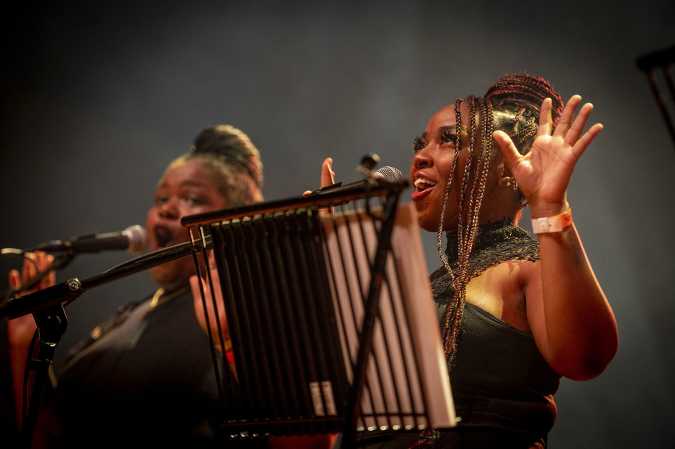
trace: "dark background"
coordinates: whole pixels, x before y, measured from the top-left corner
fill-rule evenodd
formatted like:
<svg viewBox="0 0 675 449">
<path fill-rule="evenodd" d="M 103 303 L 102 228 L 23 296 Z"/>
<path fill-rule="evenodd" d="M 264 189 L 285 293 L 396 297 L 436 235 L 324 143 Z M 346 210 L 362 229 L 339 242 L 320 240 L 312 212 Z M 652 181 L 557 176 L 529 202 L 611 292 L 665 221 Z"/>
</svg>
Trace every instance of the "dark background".
<svg viewBox="0 0 675 449">
<path fill-rule="evenodd" d="M 379 152 L 386 164 L 408 169 L 412 141 L 432 113 L 458 96 L 483 93 L 495 79 L 506 72 L 525 71 L 547 77 L 566 98 L 577 92 L 596 105 L 595 120 L 605 123 L 605 131 L 578 164 L 569 193 L 577 224 L 596 272 L 617 314 L 622 345 L 612 365 L 600 378 L 584 383 L 563 380 L 558 397 L 560 417 L 549 439 L 553 448 L 673 447 L 675 352 L 672 348 L 675 309 L 673 211 L 675 184 L 675 150 L 642 73 L 634 66 L 636 56 L 675 44 L 675 2 L 667 0 L 603 7 L 592 3 L 510 2 L 345 2 L 321 5 L 317 2 L 267 2 L 248 4 L 116 3 L 91 6 L 27 5 L 0 18 L 6 36 L 2 77 L 0 187 L 3 197 L 0 247 L 28 247 L 44 240 L 119 229 L 144 221 L 156 182 L 167 162 L 186 151 L 199 129 L 220 122 L 229 122 L 245 130 L 263 153 L 266 199 L 285 198 L 317 185 L 321 159 L 332 154 L 339 179 L 355 179 L 354 167 L 362 153 Z M 154 289 L 146 274 L 140 274 L 85 295 L 69 308 L 71 320 L 60 354 L 123 303 L 137 299 Z M 63 275 L 91 275 L 129 257 L 123 253 L 80 257 Z M 430 236 L 424 236 L 430 265 L 437 265 Z"/>
</svg>

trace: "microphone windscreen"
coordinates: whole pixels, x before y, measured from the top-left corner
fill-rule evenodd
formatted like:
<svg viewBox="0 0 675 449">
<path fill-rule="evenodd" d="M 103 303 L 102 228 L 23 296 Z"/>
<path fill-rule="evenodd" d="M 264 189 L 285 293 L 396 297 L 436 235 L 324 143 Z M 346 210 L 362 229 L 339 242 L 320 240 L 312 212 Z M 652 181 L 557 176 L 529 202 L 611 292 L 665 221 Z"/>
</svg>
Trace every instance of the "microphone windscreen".
<svg viewBox="0 0 675 449">
<path fill-rule="evenodd" d="M 393 183 L 403 181 L 404 177 L 401 171 L 397 168 L 389 166 L 385 166 L 378 169 L 373 175 L 375 177 L 383 180 L 387 182 Z"/>
<path fill-rule="evenodd" d="M 146 248 L 147 233 L 144 227 L 140 225 L 132 225 L 121 232 L 128 238 L 129 242 L 128 251 L 133 254 L 143 252 Z"/>
</svg>

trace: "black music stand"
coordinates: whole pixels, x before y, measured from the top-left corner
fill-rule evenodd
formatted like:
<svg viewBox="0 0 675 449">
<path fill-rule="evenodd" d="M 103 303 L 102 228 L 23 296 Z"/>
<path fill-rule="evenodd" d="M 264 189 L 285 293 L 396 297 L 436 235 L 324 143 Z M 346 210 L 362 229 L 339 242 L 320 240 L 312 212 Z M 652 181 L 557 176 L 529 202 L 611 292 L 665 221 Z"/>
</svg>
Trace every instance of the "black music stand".
<svg viewBox="0 0 675 449">
<path fill-rule="evenodd" d="M 670 71 L 671 67 L 675 64 L 675 45 L 671 47 L 652 52 L 641 56 L 637 58 L 636 63 L 639 69 L 645 73 L 652 93 L 656 101 L 670 135 L 672 141 L 675 146 L 675 124 L 668 110 L 667 103 L 662 97 L 656 75 L 659 69 L 670 94 L 671 106 L 675 105 L 675 86 Z"/>
<path fill-rule="evenodd" d="M 407 182 L 374 181 L 370 184 L 362 184 L 309 196 L 184 217 L 182 222 L 201 253 L 193 252 L 197 273 L 203 281 L 198 283 L 206 318 L 215 371 L 223 406 L 220 425 L 224 436 L 288 435 L 342 432 L 341 447 L 357 447 L 357 427 L 374 429 L 380 417 L 388 423 L 381 430 L 420 430 L 429 427 L 429 397 L 419 394 L 424 410 L 401 411 L 403 401 L 394 391 L 399 410 L 379 410 L 373 397 L 387 389 L 386 383 L 366 385 L 373 348 L 384 327 L 378 320 L 383 288 L 393 297 L 394 281 L 388 280 L 387 265 L 391 255 L 392 235 L 401 191 L 407 187 Z M 368 258 L 368 279 L 358 279 L 358 288 L 341 287 L 351 296 L 362 296 L 360 319 L 355 318 L 352 301 L 352 318 L 356 326 L 357 350 L 351 354 L 338 349 L 345 334 L 345 317 L 333 306 L 340 275 L 347 281 L 359 276 L 354 246 L 365 237 L 349 235 L 345 249 L 338 244 L 339 260 L 344 272 L 337 274 L 329 256 L 326 232 L 321 222 L 328 209 L 363 201 L 366 214 L 375 218 L 372 227 L 377 241 Z M 370 421 L 364 420 L 363 395 L 370 395 Z M 349 233 L 365 226 L 358 218 L 355 225 L 338 232 Z M 371 201 L 377 198 L 383 202 L 376 215 L 371 209 Z M 215 267 L 204 242 L 212 238 Z M 395 363 L 387 353 L 386 366 L 392 371 Z M 389 375 L 378 368 L 375 378 L 379 380 Z M 389 305 L 393 314 L 402 313 L 400 306 Z M 409 405 L 415 401 L 410 393 Z"/>
</svg>

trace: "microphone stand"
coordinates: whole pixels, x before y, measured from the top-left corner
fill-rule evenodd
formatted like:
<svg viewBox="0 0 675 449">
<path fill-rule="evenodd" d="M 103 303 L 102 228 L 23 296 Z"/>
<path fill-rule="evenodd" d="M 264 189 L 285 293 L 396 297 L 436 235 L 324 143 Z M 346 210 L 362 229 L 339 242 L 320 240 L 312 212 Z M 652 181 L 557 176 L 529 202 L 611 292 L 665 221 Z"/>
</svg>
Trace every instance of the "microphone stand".
<svg viewBox="0 0 675 449">
<path fill-rule="evenodd" d="M 64 282 L 24 296 L 12 296 L 0 304 L 0 318 L 6 317 L 11 319 L 28 314 L 33 314 L 39 334 L 39 349 L 37 358 L 31 360 L 27 369 L 36 370 L 36 375 L 29 401 L 28 412 L 21 431 L 21 439 L 24 447 L 31 448 L 34 430 L 43 389 L 48 379 L 49 368 L 52 364 L 57 346 L 66 330 L 68 319 L 64 306 L 72 302 L 85 292 L 99 286 L 173 260 L 190 255 L 211 246 L 210 236 L 200 240 L 181 243 L 157 250 L 133 259 L 109 269 L 102 273 L 81 280 L 77 277 L 70 278 Z"/>
</svg>

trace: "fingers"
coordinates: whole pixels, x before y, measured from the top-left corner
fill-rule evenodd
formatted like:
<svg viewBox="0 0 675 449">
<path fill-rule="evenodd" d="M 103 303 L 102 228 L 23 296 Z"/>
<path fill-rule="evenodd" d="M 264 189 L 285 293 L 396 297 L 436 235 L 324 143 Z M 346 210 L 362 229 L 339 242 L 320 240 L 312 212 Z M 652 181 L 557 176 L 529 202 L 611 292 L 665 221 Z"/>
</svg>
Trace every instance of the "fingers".
<svg viewBox="0 0 675 449">
<path fill-rule="evenodd" d="M 498 130 L 493 133 L 493 136 L 498 145 L 503 156 L 506 167 L 510 170 L 517 166 L 521 158 L 522 158 L 509 135 L 502 131 Z"/>
<path fill-rule="evenodd" d="M 325 187 L 329 186 L 335 183 L 335 173 L 332 168 L 333 160 L 329 157 L 324 159 L 322 164 L 320 186 Z"/>
<path fill-rule="evenodd" d="M 572 149 L 575 159 L 577 159 L 583 154 L 590 144 L 600 132 L 604 129 L 604 125 L 600 123 L 596 123 L 590 128 L 584 134 L 575 144 Z"/>
<path fill-rule="evenodd" d="M 572 118 L 575 111 L 577 107 L 581 100 L 581 95 L 573 95 L 568 101 L 560 117 L 558 124 L 555 129 L 553 135 L 563 137 L 568 130 L 572 122 Z"/>
<path fill-rule="evenodd" d="M 21 284 L 21 277 L 19 271 L 15 269 L 11 269 L 9 273 L 9 286 L 14 290 L 16 290 L 20 288 Z"/>
<path fill-rule="evenodd" d="M 23 286 L 27 286 L 39 275 L 44 272 L 49 271 L 40 281 L 37 285 L 31 288 L 30 291 L 37 289 L 41 289 L 53 286 L 56 282 L 56 277 L 55 272 L 50 270 L 54 260 L 54 256 L 43 252 L 37 252 L 33 253 L 24 253 L 24 262 L 20 273 L 18 270 L 10 270 L 9 275 L 9 282 L 11 287 L 15 290 L 21 289 Z"/>
<path fill-rule="evenodd" d="M 585 103 L 582 107 L 567 133 L 566 133 L 564 138 L 565 142 L 571 146 L 575 145 L 584 128 L 592 110 L 593 110 L 593 105 L 590 103 Z"/>
<path fill-rule="evenodd" d="M 23 264 L 22 275 L 22 285 L 26 285 L 35 277 L 37 273 L 37 269 L 36 264 L 37 264 L 36 257 L 35 253 L 25 253 L 24 258 L 26 259 Z"/>
<path fill-rule="evenodd" d="M 537 136 L 550 135 L 551 133 L 553 123 L 552 116 L 552 101 L 550 98 L 546 98 L 542 103 L 541 110 L 540 108 L 539 127 L 537 132 Z"/>
<path fill-rule="evenodd" d="M 49 270 L 54 260 L 54 256 L 41 252 L 36 252 L 39 271 L 41 272 Z M 49 287 L 55 284 L 55 275 L 54 271 L 49 271 L 47 275 L 40 281 L 39 288 L 41 289 Z"/>
</svg>

